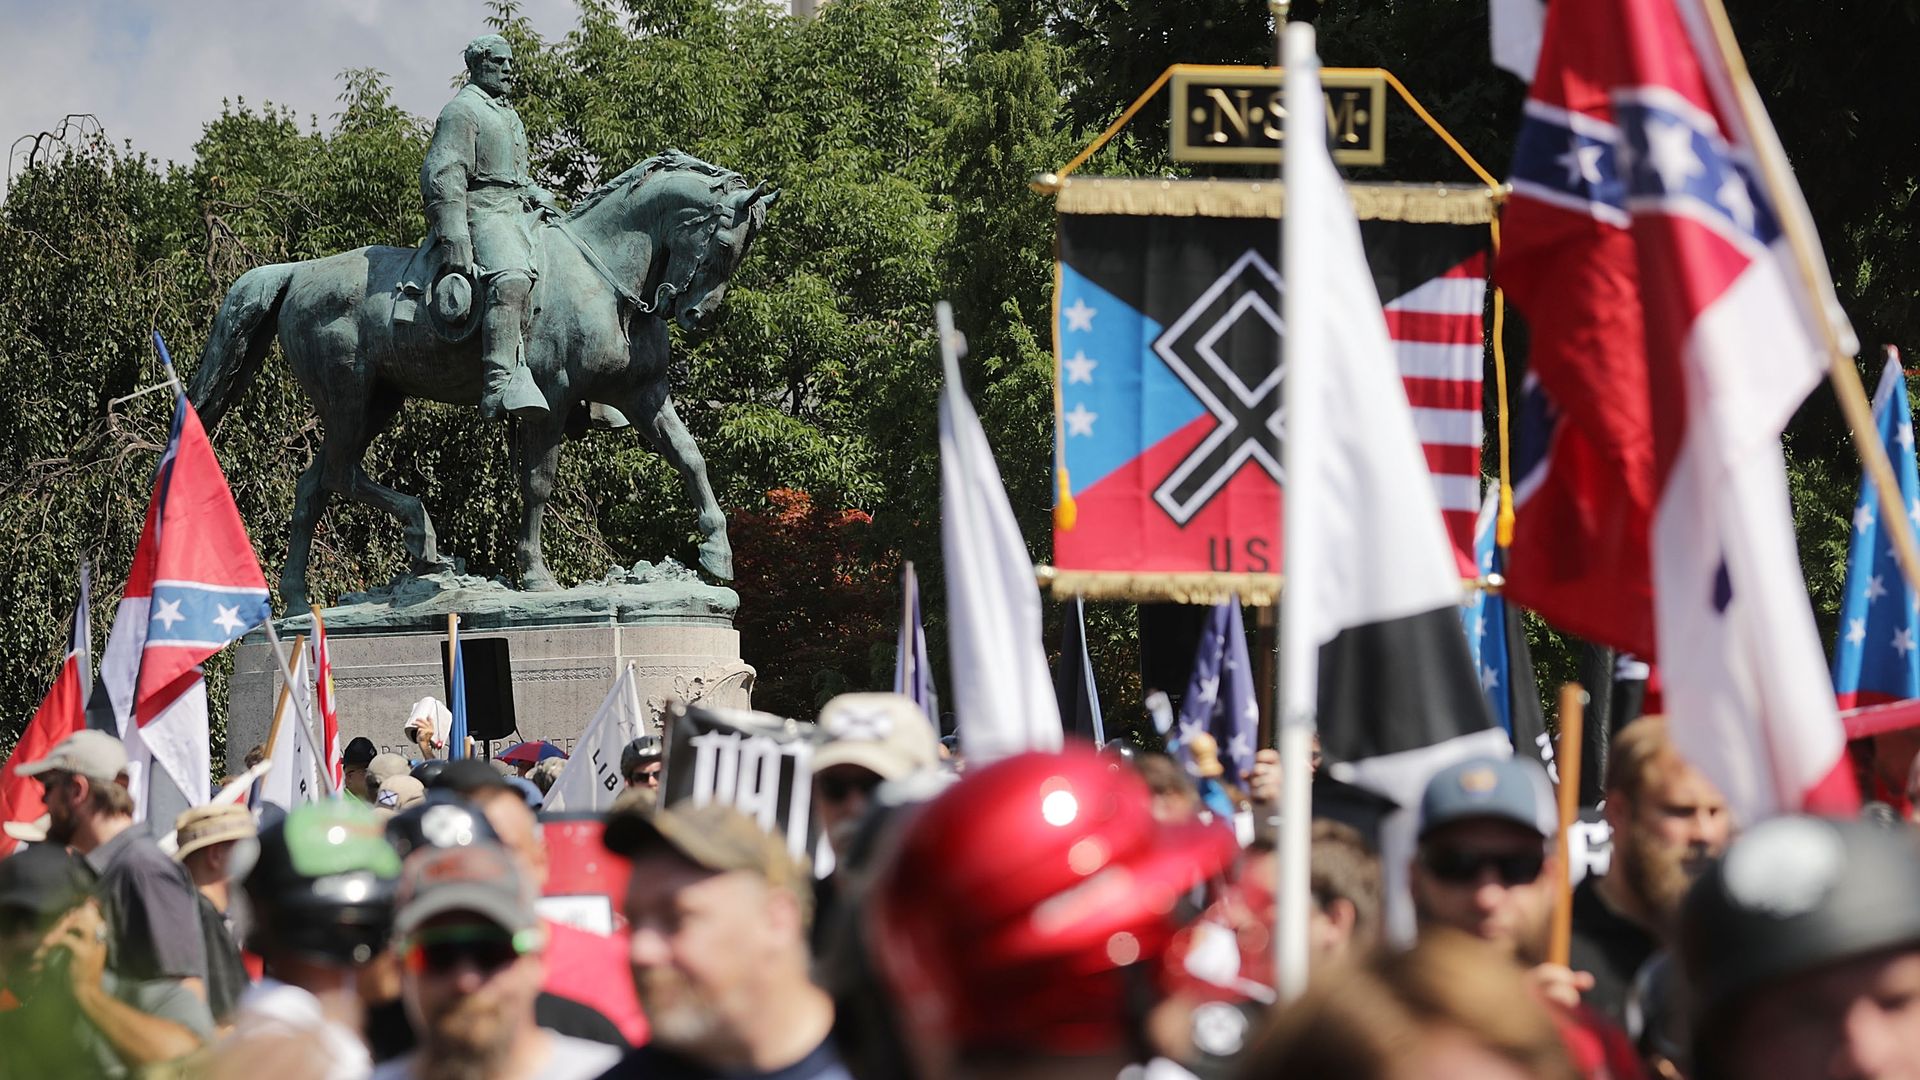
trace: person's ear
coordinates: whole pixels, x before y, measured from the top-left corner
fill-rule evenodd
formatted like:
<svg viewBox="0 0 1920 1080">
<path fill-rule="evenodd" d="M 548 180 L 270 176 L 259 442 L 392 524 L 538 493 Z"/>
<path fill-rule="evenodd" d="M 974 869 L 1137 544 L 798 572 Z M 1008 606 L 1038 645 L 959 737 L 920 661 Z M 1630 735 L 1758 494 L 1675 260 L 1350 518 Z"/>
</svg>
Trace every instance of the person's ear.
<svg viewBox="0 0 1920 1080">
<path fill-rule="evenodd" d="M 1332 900 L 1323 910 L 1326 918 L 1338 932 L 1342 940 L 1351 940 L 1356 926 L 1358 917 L 1357 906 L 1348 898 L 1340 897 Z"/>
</svg>

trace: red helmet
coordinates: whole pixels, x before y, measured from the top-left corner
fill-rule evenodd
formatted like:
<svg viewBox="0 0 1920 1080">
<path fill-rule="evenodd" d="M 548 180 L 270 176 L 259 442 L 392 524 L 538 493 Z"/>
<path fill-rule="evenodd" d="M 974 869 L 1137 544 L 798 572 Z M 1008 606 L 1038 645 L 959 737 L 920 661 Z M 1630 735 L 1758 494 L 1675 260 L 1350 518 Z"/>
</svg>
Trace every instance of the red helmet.
<svg viewBox="0 0 1920 1080">
<path fill-rule="evenodd" d="M 1176 927 L 1172 912 L 1185 892 L 1228 865 L 1238 851 L 1233 833 L 1217 824 L 1162 825 L 1151 816 L 1149 790 L 1133 769 L 1085 747 L 1057 754 L 1029 753 L 973 770 L 904 826 L 895 856 L 874 891 L 874 951 L 914 1036 L 941 1045 L 979 1049 L 1090 1053 L 1124 1046 L 1129 1036 L 1126 969 L 1140 963 L 1149 978 Z"/>
</svg>

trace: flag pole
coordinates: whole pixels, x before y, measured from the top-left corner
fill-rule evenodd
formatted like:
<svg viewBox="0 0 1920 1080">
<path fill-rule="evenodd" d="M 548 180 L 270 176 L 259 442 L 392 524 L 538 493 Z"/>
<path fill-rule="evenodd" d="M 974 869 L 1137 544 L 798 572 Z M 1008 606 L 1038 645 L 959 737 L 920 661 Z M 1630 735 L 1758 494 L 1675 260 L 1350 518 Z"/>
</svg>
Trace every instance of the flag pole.
<svg viewBox="0 0 1920 1080">
<path fill-rule="evenodd" d="M 1828 292 L 1822 285 L 1822 258 L 1808 218 L 1794 211 L 1796 193 L 1791 178 L 1783 174 L 1784 154 L 1773 152 L 1756 153 L 1761 179 L 1772 199 L 1806 291 L 1806 302 L 1814 312 L 1829 353 L 1829 376 L 1856 449 L 1879 497 L 1882 522 L 1887 526 L 1896 558 L 1910 587 L 1920 591 L 1920 553 L 1892 465 L 1878 439 L 1870 403 L 1852 357 L 1823 302 Z M 1752 138 L 1771 130 L 1722 0 L 1700 0 L 1721 58 L 1727 69 L 1740 115 Z"/>
<path fill-rule="evenodd" d="M 1547 962 L 1565 967 L 1570 960 L 1572 905 L 1570 829 L 1578 817 L 1584 711 L 1588 696 L 1579 683 L 1570 682 L 1562 685 L 1559 694 L 1559 731 L 1554 758 L 1557 773 L 1558 827 L 1556 834 L 1556 868 L 1554 882 L 1554 902 Z"/>
<path fill-rule="evenodd" d="M 1285 1005 L 1304 993 L 1309 973 L 1311 754 L 1316 717 L 1318 648 L 1309 588 L 1282 586 L 1281 596 L 1276 721 L 1281 772 L 1275 953 L 1277 1001 Z M 1312 408 L 1287 407 L 1288 432 L 1282 448 L 1285 482 L 1282 501 L 1283 582 L 1300 583 L 1316 580 L 1318 556 L 1308 523 L 1319 492 L 1313 489 L 1315 471 L 1307 465 L 1308 455 L 1317 449 L 1319 419 Z M 1289 146 L 1325 136 L 1318 100 L 1318 65 L 1312 26 L 1287 27 L 1285 3 L 1271 3 L 1288 107 L 1283 139 Z M 1284 371 L 1282 408 L 1322 397 L 1310 388 L 1323 374 L 1310 345 L 1301 334 L 1282 342 Z M 1290 242 L 1293 232 L 1282 228 L 1280 243 L 1282 281 L 1310 280 L 1313 254 Z M 1283 323 L 1291 328 L 1310 325 L 1300 288 L 1288 288 L 1283 295 Z M 1282 155 L 1283 187 L 1291 189 L 1298 155 Z M 1296 107 L 1302 95 L 1314 98 L 1314 107 Z"/>
<path fill-rule="evenodd" d="M 294 682 L 292 667 L 282 648 L 276 632 L 273 619 L 269 616 L 262 624 L 283 681 L 283 687 L 291 687 Z M 309 715 L 306 701 L 299 695 L 293 695 L 293 702 L 296 717 L 306 728 L 311 742 L 313 727 Z M 305 638 L 303 634 L 297 639 L 296 647 L 303 647 Z"/>
<path fill-rule="evenodd" d="M 266 758 L 270 761 L 282 727 L 283 721 L 292 692 L 290 673 L 280 681 L 280 687 L 265 748 Z M 296 653 L 304 644 L 304 636 L 298 636 L 294 646 Z"/>
</svg>

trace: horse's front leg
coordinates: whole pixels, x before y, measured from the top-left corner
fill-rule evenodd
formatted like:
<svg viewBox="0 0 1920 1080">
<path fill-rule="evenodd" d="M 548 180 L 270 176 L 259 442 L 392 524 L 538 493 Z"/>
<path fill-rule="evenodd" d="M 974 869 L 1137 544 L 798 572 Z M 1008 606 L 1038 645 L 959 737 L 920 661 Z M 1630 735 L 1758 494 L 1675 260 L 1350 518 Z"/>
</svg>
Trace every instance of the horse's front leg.
<svg viewBox="0 0 1920 1080">
<path fill-rule="evenodd" d="M 562 439 L 560 425 L 552 420 L 538 420 L 533 422 L 522 421 L 519 426 L 520 483 L 523 507 L 522 523 L 516 550 L 516 556 L 522 588 L 527 591 L 556 591 L 560 586 L 544 562 L 541 538 L 542 519 L 555 483 Z"/>
<path fill-rule="evenodd" d="M 733 558 L 724 515 L 713 492 L 702 453 L 677 414 L 663 377 L 642 387 L 626 412 L 633 424 L 645 433 L 653 447 L 681 473 L 698 507 L 698 527 L 703 538 L 699 553 L 700 565 L 714 578 L 725 581 L 733 579 Z"/>
</svg>

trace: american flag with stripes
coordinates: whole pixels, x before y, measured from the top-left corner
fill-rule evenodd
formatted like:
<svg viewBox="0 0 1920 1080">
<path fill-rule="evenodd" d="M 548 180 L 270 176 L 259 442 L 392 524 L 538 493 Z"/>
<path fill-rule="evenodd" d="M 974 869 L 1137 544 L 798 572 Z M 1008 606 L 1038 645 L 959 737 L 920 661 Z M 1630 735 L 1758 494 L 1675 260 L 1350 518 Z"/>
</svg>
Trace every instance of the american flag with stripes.
<svg viewBox="0 0 1920 1080">
<path fill-rule="evenodd" d="M 1486 296 L 1486 258 L 1478 253 L 1384 305 L 1387 326 L 1447 530 L 1456 549 L 1471 561 L 1476 521 L 1482 494 L 1484 315 Z"/>
</svg>

